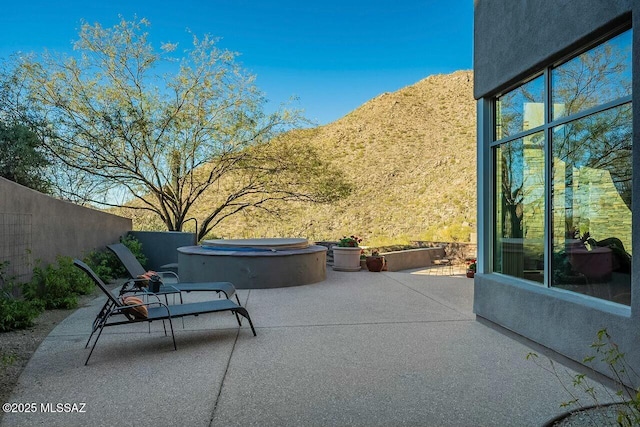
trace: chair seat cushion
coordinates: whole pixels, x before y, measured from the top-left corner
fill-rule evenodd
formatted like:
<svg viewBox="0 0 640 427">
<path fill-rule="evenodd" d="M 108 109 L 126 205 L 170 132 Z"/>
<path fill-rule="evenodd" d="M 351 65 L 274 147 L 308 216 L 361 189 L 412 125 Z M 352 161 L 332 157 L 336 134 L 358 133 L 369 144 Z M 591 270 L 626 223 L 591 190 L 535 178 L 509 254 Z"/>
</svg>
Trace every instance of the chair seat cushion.
<svg viewBox="0 0 640 427">
<path fill-rule="evenodd" d="M 148 316 L 148 311 L 147 307 L 139 304 L 143 304 L 143 302 L 140 298 L 133 296 L 127 296 L 122 298 L 122 303 L 128 306 L 130 305 L 135 307 L 128 308 L 123 311 L 124 313 L 134 317 L 136 319 L 146 319 Z"/>
</svg>

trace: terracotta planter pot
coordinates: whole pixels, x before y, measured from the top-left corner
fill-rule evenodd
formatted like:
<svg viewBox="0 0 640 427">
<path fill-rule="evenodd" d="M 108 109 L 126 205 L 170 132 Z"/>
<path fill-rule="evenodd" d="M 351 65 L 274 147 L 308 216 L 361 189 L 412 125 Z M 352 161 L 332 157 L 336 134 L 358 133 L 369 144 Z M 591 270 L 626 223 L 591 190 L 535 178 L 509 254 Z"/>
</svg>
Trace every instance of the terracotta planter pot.
<svg viewBox="0 0 640 427">
<path fill-rule="evenodd" d="M 358 271 L 361 269 L 360 264 L 361 247 L 342 247 L 334 246 L 332 249 L 334 262 L 333 269 L 339 271 Z"/>
<path fill-rule="evenodd" d="M 366 259 L 366 263 L 368 270 L 374 272 L 378 272 L 382 271 L 385 263 L 384 257 L 380 256 L 368 256 Z"/>
<path fill-rule="evenodd" d="M 474 278 L 475 274 L 476 273 L 472 270 L 467 270 L 466 275 L 467 278 Z"/>
</svg>

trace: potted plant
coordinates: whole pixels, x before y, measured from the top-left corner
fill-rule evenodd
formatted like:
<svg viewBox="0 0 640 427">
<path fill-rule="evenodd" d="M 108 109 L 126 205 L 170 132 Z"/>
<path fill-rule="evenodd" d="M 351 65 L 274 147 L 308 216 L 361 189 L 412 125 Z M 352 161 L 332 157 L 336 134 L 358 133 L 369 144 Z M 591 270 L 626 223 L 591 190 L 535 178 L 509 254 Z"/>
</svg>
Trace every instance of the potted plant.
<svg viewBox="0 0 640 427">
<path fill-rule="evenodd" d="M 467 267 L 466 276 L 469 278 L 474 278 L 475 274 L 477 268 L 476 259 L 471 259 Z"/>
<path fill-rule="evenodd" d="M 378 272 L 382 271 L 385 264 L 385 258 L 379 255 L 379 253 L 377 250 L 373 250 L 370 256 L 366 256 L 366 265 L 369 271 Z"/>
<path fill-rule="evenodd" d="M 348 237 L 344 237 L 338 241 L 337 245 L 332 248 L 334 262 L 333 269 L 339 271 L 357 271 L 361 270 L 360 263 L 361 248 L 359 246 L 362 239 L 354 235 Z"/>
<path fill-rule="evenodd" d="M 367 258 L 366 253 L 365 255 L 364 250 L 361 249 L 360 258 L 360 265 L 361 269 L 363 269 L 367 268 L 366 260 Z"/>
</svg>

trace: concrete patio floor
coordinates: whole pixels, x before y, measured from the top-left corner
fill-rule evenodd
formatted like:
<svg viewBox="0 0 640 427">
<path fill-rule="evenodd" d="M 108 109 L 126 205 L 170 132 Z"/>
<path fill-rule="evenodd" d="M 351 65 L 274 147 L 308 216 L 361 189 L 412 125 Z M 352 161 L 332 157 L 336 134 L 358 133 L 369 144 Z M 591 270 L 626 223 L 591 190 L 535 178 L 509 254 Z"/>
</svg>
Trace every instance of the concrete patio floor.
<svg viewBox="0 0 640 427">
<path fill-rule="evenodd" d="M 101 297 L 74 313 L 52 331 L 28 363 L 9 402 L 37 404 L 36 413 L 5 413 L 1 426 L 170 426 L 538 426 L 563 411 L 559 403 L 570 399 L 556 379 L 525 358 L 528 352 L 550 353 L 535 344 L 479 319 L 472 313 L 473 281 L 468 278 L 426 275 L 418 271 L 372 273 L 368 272 L 337 273 L 328 268 L 326 282 L 291 288 L 238 291 L 251 315 L 258 334 L 253 337 L 245 321 L 241 329 L 229 313 L 205 315 L 174 322 L 178 349 L 174 352 L 170 337 L 164 337 L 161 323 L 152 322 L 150 335 L 146 324 L 119 326 L 106 329 L 87 367 L 83 363 L 89 351 L 84 349 L 93 319 L 104 301 Z M 42 413 L 41 403 L 85 404 L 83 413 Z M 205 299 L 206 295 L 188 294 L 190 300 Z"/>
</svg>

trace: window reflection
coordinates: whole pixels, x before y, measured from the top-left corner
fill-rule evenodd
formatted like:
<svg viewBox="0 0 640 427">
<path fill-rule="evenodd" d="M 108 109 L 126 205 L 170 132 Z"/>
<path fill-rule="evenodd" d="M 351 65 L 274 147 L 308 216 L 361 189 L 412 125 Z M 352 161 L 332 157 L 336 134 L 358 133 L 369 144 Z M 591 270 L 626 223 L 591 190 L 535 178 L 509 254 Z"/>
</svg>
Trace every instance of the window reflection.
<svg viewBox="0 0 640 427">
<path fill-rule="evenodd" d="M 494 271 L 543 283 L 544 223 L 544 136 L 543 131 L 502 144 L 495 149 L 496 215 L 496 230 L 494 246 Z"/>
<path fill-rule="evenodd" d="M 631 93 L 632 31 L 628 30 L 556 67 L 547 68 L 546 73 L 495 99 L 495 139 L 500 145 L 493 148 L 495 191 L 494 209 L 496 225 L 493 244 L 493 271 L 538 282 L 629 305 L 631 284 L 632 156 L 632 105 L 629 99 Z M 544 250 L 549 248 L 551 265 L 544 265 Z M 545 199 L 551 203 L 545 217 Z M 545 86 L 552 90 L 548 102 Z M 545 144 L 551 144 L 546 150 L 551 155 L 545 158 Z M 545 173 L 548 169 L 551 175 L 545 183 Z M 549 229 L 543 229 L 546 221 Z"/>
<path fill-rule="evenodd" d="M 496 102 L 496 134 L 495 139 L 498 140 L 508 137 L 544 124 L 544 78 L 541 76 L 517 88 L 498 98 Z"/>
<path fill-rule="evenodd" d="M 630 305 L 631 230 L 632 204 L 631 182 L 632 176 L 632 111 L 630 103 L 554 128 L 552 144 L 553 160 L 552 195 L 553 201 L 553 272 L 552 285 Z"/>
<path fill-rule="evenodd" d="M 628 31 L 580 55 L 552 70 L 551 75 L 553 111 L 553 120 L 585 110 L 631 94 L 631 57 L 632 31 Z"/>
</svg>

